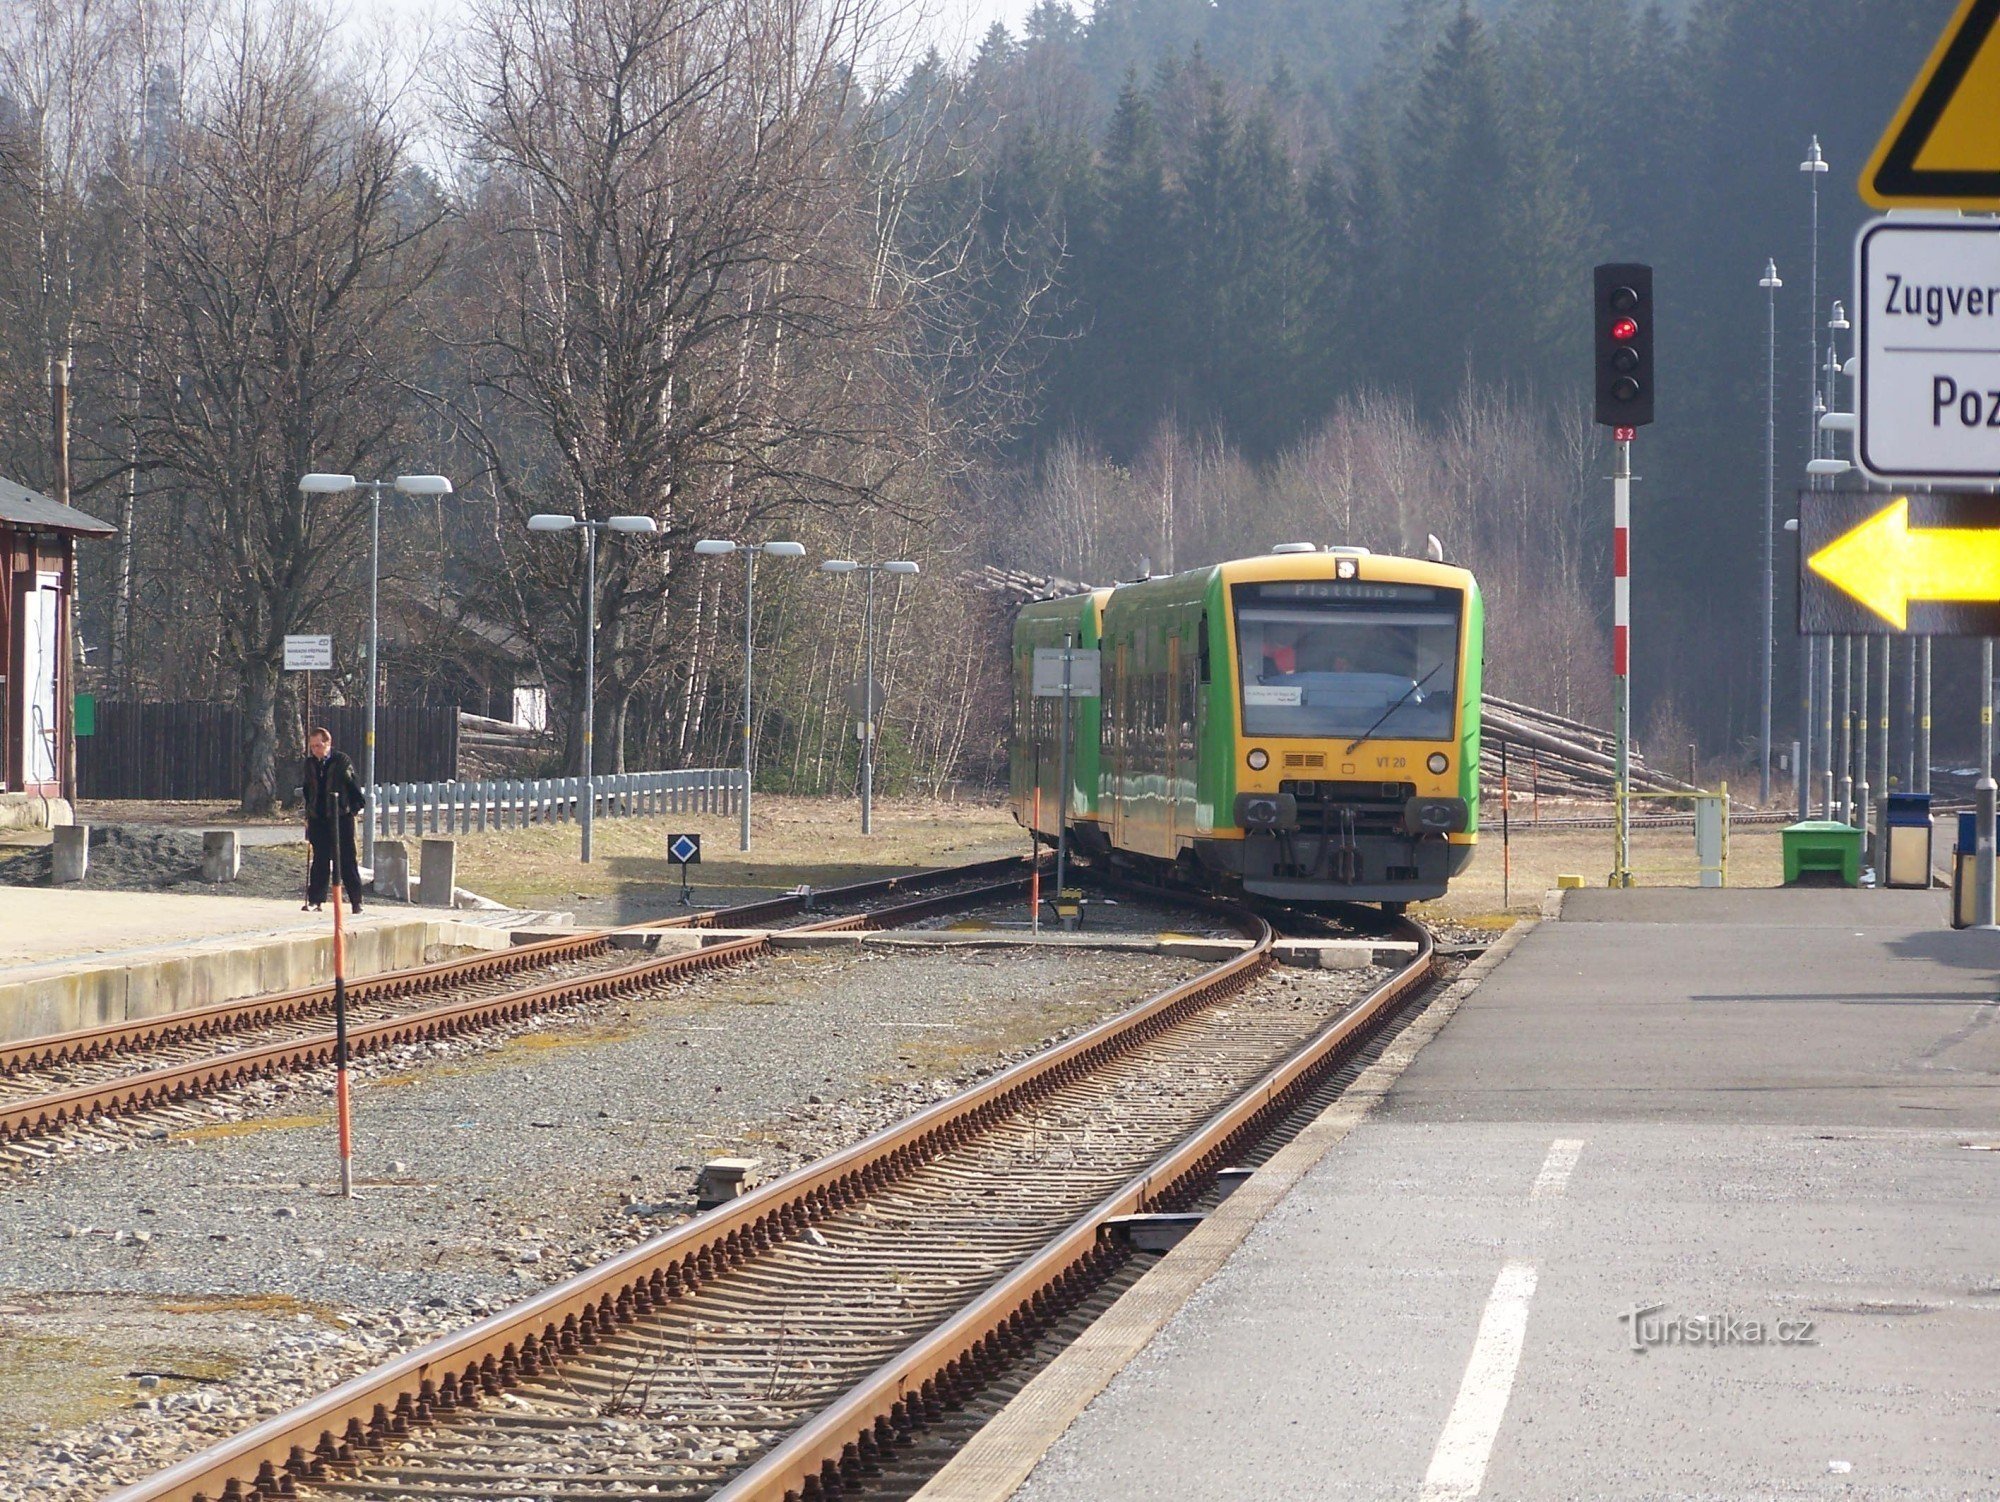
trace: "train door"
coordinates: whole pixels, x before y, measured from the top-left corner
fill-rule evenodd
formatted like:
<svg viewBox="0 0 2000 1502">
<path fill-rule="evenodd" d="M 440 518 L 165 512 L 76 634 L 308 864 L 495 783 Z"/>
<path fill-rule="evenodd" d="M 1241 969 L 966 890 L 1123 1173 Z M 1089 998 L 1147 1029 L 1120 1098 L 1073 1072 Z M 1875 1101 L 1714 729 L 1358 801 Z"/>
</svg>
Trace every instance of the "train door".
<svg viewBox="0 0 2000 1502">
<path fill-rule="evenodd" d="M 1213 814 L 1204 817 L 1201 805 L 1203 789 L 1201 774 L 1202 757 L 1205 753 L 1211 679 L 1209 628 L 1208 616 L 1204 613 L 1197 622 L 1197 644 L 1191 679 L 1191 710 L 1189 717 L 1190 752 L 1188 774 L 1188 796 L 1190 804 L 1190 821 L 1197 833 L 1213 827 Z"/>
<path fill-rule="evenodd" d="M 1181 684 L 1181 639 L 1178 631 L 1172 631 L 1167 637 L 1166 697 L 1162 729 L 1166 750 L 1165 776 L 1162 789 L 1164 806 L 1164 857 L 1173 860 L 1179 853 L 1179 806 L 1184 753 L 1180 731 L 1183 700 Z"/>
<path fill-rule="evenodd" d="M 1107 779 L 1111 796 L 1111 843 L 1114 848 L 1126 848 L 1127 799 L 1129 792 L 1129 762 L 1131 742 L 1131 676 L 1129 670 L 1128 638 L 1121 637 L 1116 644 L 1114 657 L 1115 685 L 1112 705 L 1114 717 L 1111 776 Z"/>
</svg>

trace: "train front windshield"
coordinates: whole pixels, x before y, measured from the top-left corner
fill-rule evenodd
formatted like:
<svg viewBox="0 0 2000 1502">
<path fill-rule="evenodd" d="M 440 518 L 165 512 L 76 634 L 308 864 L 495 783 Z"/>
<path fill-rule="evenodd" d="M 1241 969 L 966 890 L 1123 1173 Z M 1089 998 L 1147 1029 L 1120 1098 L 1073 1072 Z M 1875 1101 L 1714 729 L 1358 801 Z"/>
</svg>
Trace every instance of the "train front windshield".
<svg viewBox="0 0 2000 1502">
<path fill-rule="evenodd" d="M 1236 585 L 1233 590 L 1242 685 L 1244 733 L 1270 737 L 1364 737 L 1448 741 L 1454 737 L 1462 595 L 1454 590 L 1424 586 L 1321 580 Z"/>
</svg>

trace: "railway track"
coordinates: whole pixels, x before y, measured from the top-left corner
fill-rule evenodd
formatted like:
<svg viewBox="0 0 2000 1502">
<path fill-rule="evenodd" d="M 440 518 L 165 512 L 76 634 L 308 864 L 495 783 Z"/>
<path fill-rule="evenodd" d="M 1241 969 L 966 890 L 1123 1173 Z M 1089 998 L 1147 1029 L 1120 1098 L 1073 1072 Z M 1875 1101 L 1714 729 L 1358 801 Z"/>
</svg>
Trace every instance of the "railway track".
<svg viewBox="0 0 2000 1502">
<path fill-rule="evenodd" d="M 1366 997 L 1332 1015 L 1287 987 L 1255 984 L 1270 965 L 1270 925 L 1242 912 L 1236 924 L 1256 942 L 1244 953 L 961 1094 L 455 1334 L 438 1340 L 116 1494 L 115 1502 L 267 1502 L 277 1497 L 512 1499 L 607 1502 L 636 1497 L 822 1502 L 864 1488 L 1102 1290 L 1133 1255 L 1105 1232 L 1115 1217 L 1184 1209 L 1302 1105 L 1432 977 L 1434 946 L 1419 927 L 1417 958 Z"/>
<path fill-rule="evenodd" d="M 355 981 L 348 986 L 350 1057 L 361 1058 L 388 1048 L 443 1039 L 577 1004 L 629 994 L 764 954 L 769 941 L 751 937 L 665 957 L 632 958 L 631 938 L 664 928 L 764 926 L 828 904 L 858 911 L 797 926 L 828 931 L 906 923 L 1009 895 L 1025 882 L 1023 861 L 994 861 L 789 896 L 652 923 L 550 940 Z M 192 1102 L 258 1079 L 328 1065 L 333 1059 L 333 988 L 328 985 L 0 1046 L 0 1165 L 17 1167 L 50 1155 L 39 1139 L 77 1131 L 103 1130 L 142 1112 L 185 1111 Z"/>
</svg>

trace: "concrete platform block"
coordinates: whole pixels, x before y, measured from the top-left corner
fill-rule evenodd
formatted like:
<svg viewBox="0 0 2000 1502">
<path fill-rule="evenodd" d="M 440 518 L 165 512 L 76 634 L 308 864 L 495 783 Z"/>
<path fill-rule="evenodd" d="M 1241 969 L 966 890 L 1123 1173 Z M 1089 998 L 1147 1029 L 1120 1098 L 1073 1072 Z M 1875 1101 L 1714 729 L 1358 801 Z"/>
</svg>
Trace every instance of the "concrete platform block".
<svg viewBox="0 0 2000 1502">
<path fill-rule="evenodd" d="M 1116 1240 L 1139 1252 L 1162 1253 L 1172 1249 L 1205 1219 L 1205 1214 L 1192 1212 L 1158 1212 L 1132 1214 L 1109 1217 L 1099 1227 L 1099 1240 Z"/>
<path fill-rule="evenodd" d="M 761 1163 L 759 1158 L 724 1157 L 711 1160 L 700 1170 L 695 1183 L 698 1209 L 710 1209 L 734 1199 L 755 1184 L 754 1173 Z"/>
<path fill-rule="evenodd" d="M 1375 962 L 1373 951 L 1362 949 L 1338 949 L 1329 947 L 1321 949 L 1318 955 L 1318 965 L 1322 970 L 1347 971 L 1369 969 Z"/>
<path fill-rule="evenodd" d="M 66 799 L 46 799 L 37 794 L 13 793 L 0 793 L 0 833 L 17 833 L 56 828 L 74 823 L 74 810 Z"/>
<path fill-rule="evenodd" d="M 238 831 L 231 829 L 203 831 L 202 869 L 203 880 L 212 884 L 236 881 L 240 872 L 241 858 Z"/>
<path fill-rule="evenodd" d="M 448 908 L 454 905 L 456 889 L 456 842 L 451 838 L 427 838 L 422 839 L 420 851 L 419 901 L 422 905 Z"/>
<path fill-rule="evenodd" d="M 56 828 L 52 831 L 53 881 L 59 885 L 77 884 L 84 881 L 88 871 L 90 826 L 73 824 Z"/>
<path fill-rule="evenodd" d="M 402 841 L 377 837 L 372 893 L 378 900 L 403 903 L 411 902 L 408 848 Z"/>
</svg>

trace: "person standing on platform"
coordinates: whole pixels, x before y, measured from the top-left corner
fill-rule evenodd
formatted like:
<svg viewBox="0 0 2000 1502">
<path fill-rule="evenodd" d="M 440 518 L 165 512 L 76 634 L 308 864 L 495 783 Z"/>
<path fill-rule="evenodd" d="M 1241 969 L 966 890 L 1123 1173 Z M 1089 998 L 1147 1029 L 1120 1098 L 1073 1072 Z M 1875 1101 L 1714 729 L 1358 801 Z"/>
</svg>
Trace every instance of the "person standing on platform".
<svg viewBox="0 0 2000 1502">
<path fill-rule="evenodd" d="M 362 911 L 361 882 L 357 864 L 355 817 L 368 804 L 348 756 L 334 750 L 330 730 L 318 726 L 309 733 L 303 785 L 306 836 L 312 849 L 306 910 L 321 909 L 328 895 L 329 879 L 336 859 L 341 883 L 356 915 Z"/>
</svg>

